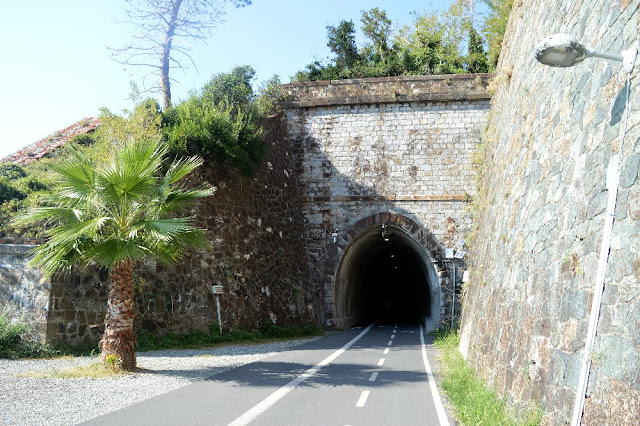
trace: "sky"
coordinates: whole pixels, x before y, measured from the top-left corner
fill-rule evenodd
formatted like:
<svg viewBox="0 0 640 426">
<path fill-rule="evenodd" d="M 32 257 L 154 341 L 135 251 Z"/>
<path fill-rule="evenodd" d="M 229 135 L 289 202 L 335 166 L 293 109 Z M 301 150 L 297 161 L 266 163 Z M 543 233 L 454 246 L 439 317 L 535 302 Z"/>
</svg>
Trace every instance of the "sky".
<svg viewBox="0 0 640 426">
<path fill-rule="evenodd" d="M 101 106 L 117 113 L 132 107 L 129 82 L 133 80 L 141 87 L 148 70 L 127 68 L 111 59 L 111 54 L 107 47 L 119 47 L 125 44 L 129 35 L 125 26 L 116 22 L 123 17 L 124 0 L 32 0 L 28 1 L 3 1 L 0 5 L 0 15 L 5 18 L 0 29 L 0 39 L 4 40 L 0 64 L 0 79 L 2 99 L 0 103 L 0 158 L 87 117 L 98 116 Z M 361 12 L 376 7 L 386 11 L 389 18 L 401 27 L 414 21 L 412 13 L 448 9 L 452 0 L 417 1 L 401 0 L 322 0 L 316 1 L 294 0 L 253 0 L 252 5 L 238 9 L 228 6 L 224 23 L 214 30 L 206 45 L 195 45 L 192 55 L 198 69 L 191 68 L 186 74 L 176 69 L 170 75 L 179 81 L 171 85 L 173 102 L 186 98 L 190 91 L 199 89 L 216 73 L 227 72 L 237 65 L 250 65 L 255 69 L 257 84 L 277 73 L 285 83 L 297 72 L 316 59 L 322 60 L 332 56 L 326 44 L 326 25 L 336 25 L 341 19 L 352 20 L 359 29 Z M 365 39 L 357 35 L 356 41 L 360 45 Z"/>
</svg>

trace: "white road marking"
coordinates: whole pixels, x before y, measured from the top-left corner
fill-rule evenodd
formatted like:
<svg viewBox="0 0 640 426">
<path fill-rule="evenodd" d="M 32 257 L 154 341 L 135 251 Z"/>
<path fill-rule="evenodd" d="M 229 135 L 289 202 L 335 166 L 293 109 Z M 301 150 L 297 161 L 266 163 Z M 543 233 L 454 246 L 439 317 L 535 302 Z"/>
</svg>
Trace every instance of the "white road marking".
<svg viewBox="0 0 640 426">
<path fill-rule="evenodd" d="M 363 391 L 356 405 L 356 407 L 361 407 L 361 408 L 365 406 L 367 398 L 368 398 L 370 391 Z"/>
<path fill-rule="evenodd" d="M 422 355 L 425 368 L 432 396 L 438 417 L 440 425 L 443 426 L 449 426 L 449 422 L 440 397 L 435 381 L 430 365 L 427 355 L 422 325 L 420 323 L 420 337 L 422 349 Z"/>
<path fill-rule="evenodd" d="M 385 355 L 387 355 L 389 352 L 389 348 L 385 348 L 384 352 L 382 353 Z"/>
<path fill-rule="evenodd" d="M 392 334 L 391 337 L 391 339 L 394 339 L 395 338 L 395 334 Z"/>
<path fill-rule="evenodd" d="M 381 366 L 384 364 L 385 359 L 383 358 L 382 358 L 377 362 L 379 363 L 376 365 Z"/>
<path fill-rule="evenodd" d="M 389 340 L 388 342 L 388 346 L 391 346 L 392 344 L 392 340 Z"/>
<path fill-rule="evenodd" d="M 379 373 L 379 372 L 375 371 L 377 372 L 372 372 L 371 377 L 370 376 L 369 381 L 373 382 L 376 381 L 377 377 Z"/>
<path fill-rule="evenodd" d="M 317 373 L 321 368 L 329 364 L 347 350 L 361 338 L 374 326 L 375 322 L 368 326 L 368 327 L 338 350 L 313 367 L 309 369 L 291 381 L 274 392 L 258 404 L 229 424 L 229 426 L 243 426 L 248 424 L 273 405 L 300 384 Z"/>
</svg>

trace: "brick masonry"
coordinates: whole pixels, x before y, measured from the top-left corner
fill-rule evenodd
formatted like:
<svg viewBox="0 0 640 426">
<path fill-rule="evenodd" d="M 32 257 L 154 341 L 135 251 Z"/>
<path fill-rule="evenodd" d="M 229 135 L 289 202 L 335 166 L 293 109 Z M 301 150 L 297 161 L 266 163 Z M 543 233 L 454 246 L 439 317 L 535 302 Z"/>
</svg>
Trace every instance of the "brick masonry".
<svg viewBox="0 0 640 426">
<path fill-rule="evenodd" d="M 395 215 L 414 222 L 425 234 L 432 235 L 440 252 L 444 246 L 451 246 L 470 231 L 471 221 L 466 209 L 467 203 L 475 192 L 472 154 L 476 149 L 488 112 L 487 75 L 434 76 L 300 83 L 283 86 L 289 97 L 287 108 L 287 126 L 294 149 L 297 173 L 300 179 L 300 193 L 303 201 L 304 229 L 313 289 L 324 294 L 323 321 L 341 325 L 341 318 L 335 318 L 338 292 L 334 284 L 341 258 L 355 239 L 368 229 L 388 222 L 380 219 L 380 215 Z M 357 226 L 365 218 L 372 218 L 367 227 Z M 441 319 L 452 314 L 442 305 Z M 338 234 L 336 243 L 329 237 L 334 233 Z M 424 242 L 426 253 L 434 249 Z M 439 260 L 441 254 L 437 249 L 433 255 Z M 448 282 L 442 279 L 441 286 L 448 287 Z M 357 233 L 348 233 L 355 228 L 359 229 Z"/>
<path fill-rule="evenodd" d="M 463 317 L 461 350 L 484 377 L 516 404 L 543 408 L 543 424 L 564 424 L 571 419 L 588 324 L 607 203 L 606 174 L 611 157 L 619 150 L 623 119 L 625 86 L 619 63 L 589 58 L 580 65 L 566 69 L 555 69 L 536 63 L 532 54 L 534 44 L 556 32 L 570 33 L 600 51 L 620 52 L 638 41 L 639 3 L 635 1 L 576 0 L 572 1 L 543 0 L 536 2 L 515 2 L 495 80 L 490 123 L 486 139 L 485 173 L 478 198 L 472 279 L 468 289 Z M 640 424 L 640 181 L 637 176 L 640 162 L 640 107 L 638 101 L 638 65 L 632 79 L 628 130 L 623 155 L 623 167 L 605 289 L 582 424 Z"/>
</svg>

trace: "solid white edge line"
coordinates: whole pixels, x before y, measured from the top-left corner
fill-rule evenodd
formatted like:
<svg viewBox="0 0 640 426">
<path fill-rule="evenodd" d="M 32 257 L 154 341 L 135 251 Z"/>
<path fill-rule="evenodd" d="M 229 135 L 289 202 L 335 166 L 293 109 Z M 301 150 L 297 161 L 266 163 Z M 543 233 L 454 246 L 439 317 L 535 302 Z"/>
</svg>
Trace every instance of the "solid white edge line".
<svg viewBox="0 0 640 426">
<path fill-rule="evenodd" d="M 425 368 L 432 396 L 438 417 L 440 425 L 443 426 L 449 426 L 449 422 L 442 401 L 440 397 L 430 365 L 427 355 L 423 328 L 421 323 L 420 326 L 420 338 L 422 349 L 422 354 Z"/>
<path fill-rule="evenodd" d="M 353 345 L 362 337 L 374 326 L 375 322 L 368 326 L 368 327 L 338 350 L 313 367 L 307 370 L 303 373 L 271 394 L 252 408 L 229 424 L 229 426 L 243 426 L 248 424 L 269 408 L 300 384 L 317 373 L 321 368 L 329 364 Z"/>
<path fill-rule="evenodd" d="M 365 405 L 370 392 L 371 391 L 366 390 L 364 391 L 363 391 L 359 399 L 356 404 L 356 407 L 363 408 Z"/>
</svg>

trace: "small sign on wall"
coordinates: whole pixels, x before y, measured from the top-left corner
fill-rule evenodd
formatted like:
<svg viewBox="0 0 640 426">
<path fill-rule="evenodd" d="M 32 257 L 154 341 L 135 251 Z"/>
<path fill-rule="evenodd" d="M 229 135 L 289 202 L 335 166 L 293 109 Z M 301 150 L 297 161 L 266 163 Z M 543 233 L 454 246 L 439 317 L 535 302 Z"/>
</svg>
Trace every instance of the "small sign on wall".
<svg viewBox="0 0 640 426">
<path fill-rule="evenodd" d="M 212 285 L 211 288 L 212 293 L 215 295 L 223 294 L 223 286 L 221 285 Z"/>
</svg>

